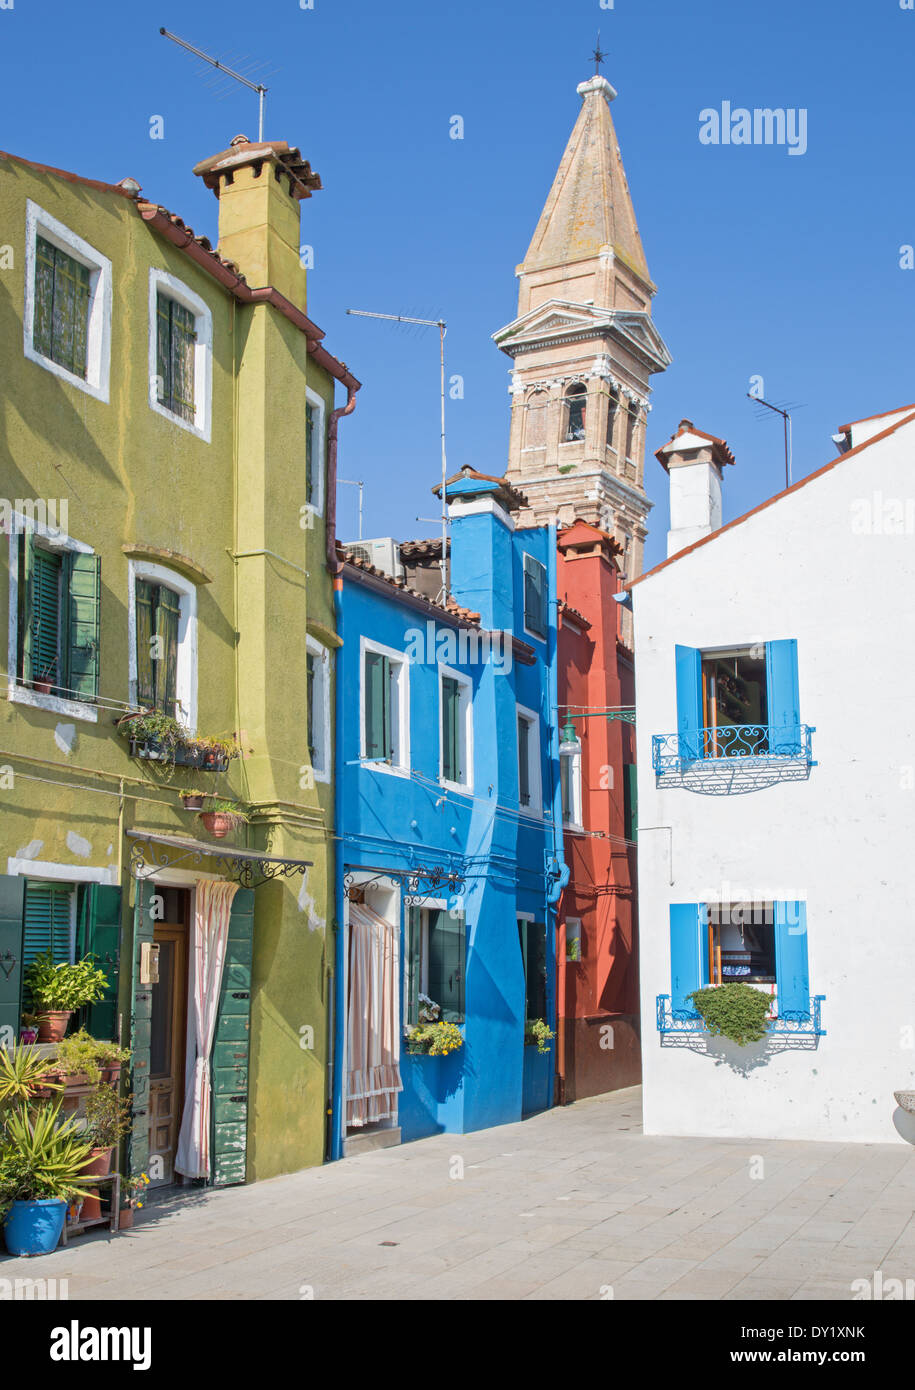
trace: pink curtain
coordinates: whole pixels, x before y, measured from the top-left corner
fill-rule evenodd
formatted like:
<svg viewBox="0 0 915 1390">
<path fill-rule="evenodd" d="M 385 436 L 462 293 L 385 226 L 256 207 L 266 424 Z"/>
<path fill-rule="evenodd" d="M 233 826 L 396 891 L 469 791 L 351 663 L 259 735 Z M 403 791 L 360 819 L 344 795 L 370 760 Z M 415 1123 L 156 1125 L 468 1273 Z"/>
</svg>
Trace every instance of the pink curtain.
<svg viewBox="0 0 915 1390">
<path fill-rule="evenodd" d="M 210 1177 L 210 1133 L 211 1099 L 210 1061 L 215 1031 L 232 903 L 238 884 L 198 879 L 196 887 L 192 981 L 195 1057 L 183 1113 L 175 1163 L 176 1170 L 191 1178 Z"/>
<path fill-rule="evenodd" d="M 351 903 L 350 908 L 348 1001 L 347 1016 L 347 1126 L 358 1127 L 396 1117 L 397 1093 L 403 1090 L 399 1066 L 400 1032 L 399 986 L 394 926 L 363 904 Z"/>
</svg>

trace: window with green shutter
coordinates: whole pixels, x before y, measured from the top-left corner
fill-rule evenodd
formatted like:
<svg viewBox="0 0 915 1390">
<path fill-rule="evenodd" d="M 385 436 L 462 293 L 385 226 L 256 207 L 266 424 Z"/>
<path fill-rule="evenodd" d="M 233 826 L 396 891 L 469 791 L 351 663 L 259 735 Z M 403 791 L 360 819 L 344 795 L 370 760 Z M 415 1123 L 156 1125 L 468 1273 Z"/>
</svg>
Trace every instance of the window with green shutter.
<svg viewBox="0 0 915 1390">
<path fill-rule="evenodd" d="M 315 731 L 314 708 L 315 680 L 315 656 L 309 651 L 306 655 L 306 712 L 307 740 L 310 757 L 313 761 L 315 750 Z"/>
<path fill-rule="evenodd" d="M 525 552 L 524 559 L 524 624 L 527 630 L 545 640 L 547 629 L 547 579 L 545 566 Z"/>
<path fill-rule="evenodd" d="M 367 650 L 365 654 L 364 673 L 364 698 L 365 758 L 377 760 L 393 760 L 394 750 L 392 715 L 392 670 L 390 658 L 381 653 Z"/>
<path fill-rule="evenodd" d="M 196 323 L 194 314 L 183 305 L 159 292 L 157 296 L 157 398 L 160 405 L 190 423 L 194 423 L 196 414 L 195 393 Z"/>
<path fill-rule="evenodd" d="M 135 584 L 137 688 L 136 703 L 146 709 L 155 709 L 175 718 L 177 695 L 177 673 L 180 615 L 180 596 L 168 587 L 138 578 Z"/>
<path fill-rule="evenodd" d="M 461 685 L 455 678 L 443 677 L 441 683 L 441 701 L 442 779 L 454 783 L 463 783 L 466 779 L 464 767 L 464 744 L 461 693 Z"/>
<path fill-rule="evenodd" d="M 19 553 L 18 680 L 42 690 L 62 697 L 91 702 L 98 697 L 100 622 L 100 561 L 97 555 L 83 552 L 50 550 L 33 531 L 22 534 Z"/>
<path fill-rule="evenodd" d="M 519 786 L 519 801 L 522 806 L 529 806 L 531 802 L 530 755 L 530 721 L 525 717 L 519 715 L 517 721 L 518 746 Z"/>
<path fill-rule="evenodd" d="M 27 971 L 37 956 L 49 952 L 55 964 L 73 963 L 73 917 L 74 889 L 72 885 L 32 880 L 26 882 L 23 951 L 23 970 Z"/>
<path fill-rule="evenodd" d="M 465 1016 L 466 929 L 463 915 L 444 909 L 408 907 L 405 919 L 404 1011 L 408 1027 L 418 1023 L 420 992 L 441 1007 L 441 1020 L 462 1023 Z"/>
<path fill-rule="evenodd" d="M 318 411 L 314 405 L 307 403 L 306 408 L 305 450 L 306 460 L 306 501 L 309 505 L 313 505 L 317 494 L 316 479 L 316 470 L 319 465 L 320 457 L 317 445 L 317 425 Z"/>
<path fill-rule="evenodd" d="M 33 336 L 33 349 L 76 375 L 85 379 L 87 372 L 88 329 L 91 292 L 91 274 L 88 268 L 40 235 L 36 239 Z"/>
</svg>

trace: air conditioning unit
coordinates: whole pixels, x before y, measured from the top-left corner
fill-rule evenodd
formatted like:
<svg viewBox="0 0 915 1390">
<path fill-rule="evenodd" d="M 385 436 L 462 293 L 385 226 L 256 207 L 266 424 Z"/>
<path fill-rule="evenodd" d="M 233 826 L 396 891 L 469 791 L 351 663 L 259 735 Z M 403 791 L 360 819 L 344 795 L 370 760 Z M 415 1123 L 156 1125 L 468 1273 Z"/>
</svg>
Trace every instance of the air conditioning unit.
<svg viewBox="0 0 915 1390">
<path fill-rule="evenodd" d="M 394 538 L 389 537 L 346 543 L 343 548 L 346 554 L 357 560 L 367 563 L 392 578 L 399 580 L 404 579 L 404 568 L 400 561 L 399 546 Z"/>
</svg>

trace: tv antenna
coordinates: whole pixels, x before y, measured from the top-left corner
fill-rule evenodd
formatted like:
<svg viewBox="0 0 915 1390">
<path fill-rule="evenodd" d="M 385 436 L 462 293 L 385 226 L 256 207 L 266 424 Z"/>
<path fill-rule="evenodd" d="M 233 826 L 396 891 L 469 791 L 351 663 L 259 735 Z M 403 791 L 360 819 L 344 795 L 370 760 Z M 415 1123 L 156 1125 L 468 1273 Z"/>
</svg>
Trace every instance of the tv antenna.
<svg viewBox="0 0 915 1390">
<path fill-rule="evenodd" d="M 160 34 L 230 78 L 256 92 L 259 98 L 258 141 L 263 142 L 265 99 L 268 88 L 262 83 L 253 82 L 249 78 L 227 66 L 226 64 L 202 51 L 161 26 Z"/>
<path fill-rule="evenodd" d="M 752 392 L 748 392 L 747 397 L 759 405 L 783 417 L 784 432 L 786 488 L 791 486 L 792 446 L 792 434 L 791 415 L 788 410 L 769 402 L 760 396 L 756 395 Z"/>
<path fill-rule="evenodd" d="M 358 501 L 358 538 L 360 542 L 363 538 L 363 501 L 364 481 L 345 479 L 338 476 L 336 481 L 340 484 L 350 485 L 359 488 Z"/>
<path fill-rule="evenodd" d="M 448 523 L 446 491 L 447 468 L 446 459 L 445 408 L 445 373 L 444 342 L 447 326 L 443 319 L 434 320 L 408 316 L 349 309 L 346 314 L 377 319 L 424 327 L 438 327 L 440 334 L 441 412 L 441 454 L 442 476 L 441 514 L 442 534 L 441 578 L 440 602 L 444 603 L 447 596 L 447 531 Z"/>
</svg>

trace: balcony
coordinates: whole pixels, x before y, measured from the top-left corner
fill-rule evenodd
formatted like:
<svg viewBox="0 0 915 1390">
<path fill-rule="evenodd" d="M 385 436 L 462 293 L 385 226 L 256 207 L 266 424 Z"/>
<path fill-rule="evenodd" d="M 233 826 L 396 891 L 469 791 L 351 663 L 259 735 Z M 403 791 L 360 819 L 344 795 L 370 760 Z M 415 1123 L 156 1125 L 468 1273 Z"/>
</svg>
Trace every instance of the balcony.
<svg viewBox="0 0 915 1390">
<path fill-rule="evenodd" d="M 806 780 L 815 764 L 812 755 L 812 726 L 798 724 L 778 727 L 767 725 L 727 725 L 652 736 L 652 765 L 659 784 L 669 786 L 675 785 L 709 794 L 728 794 L 759 789 L 779 781 Z"/>
<path fill-rule="evenodd" d="M 821 1019 L 821 1007 L 826 995 L 811 996 L 807 1011 L 791 1011 L 770 1017 L 767 1024 L 767 1040 L 785 1047 L 796 1041 L 799 1046 L 816 1046 L 819 1038 L 827 1035 Z M 670 995 L 658 995 L 656 1003 L 657 1027 L 663 1045 L 689 1045 L 693 1042 L 699 1042 L 702 1037 L 709 1039 L 713 1038 L 701 1016 L 682 1010 L 673 1010 Z"/>
</svg>

